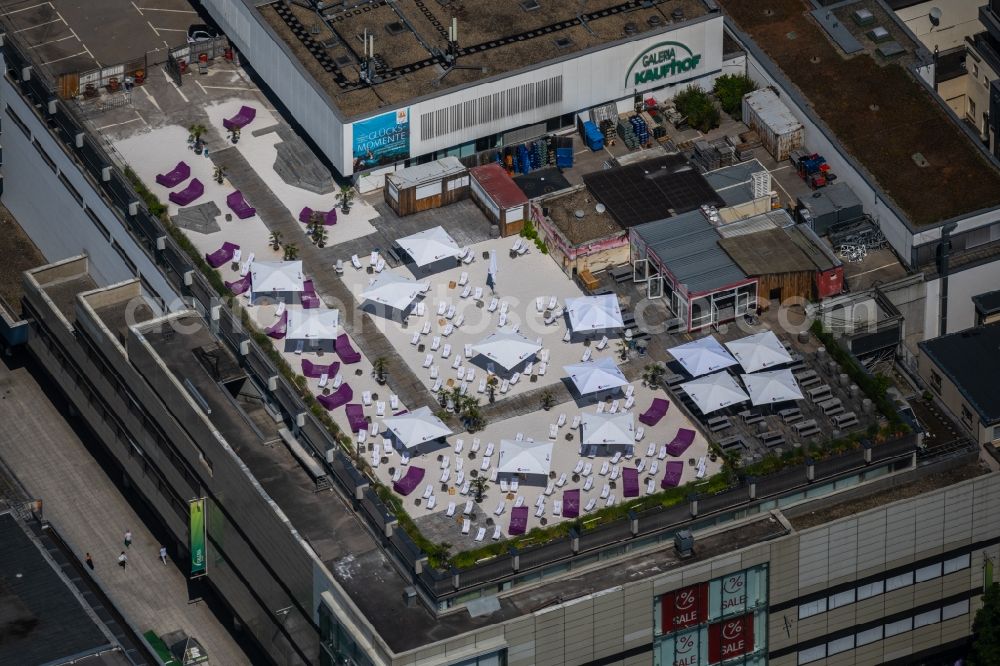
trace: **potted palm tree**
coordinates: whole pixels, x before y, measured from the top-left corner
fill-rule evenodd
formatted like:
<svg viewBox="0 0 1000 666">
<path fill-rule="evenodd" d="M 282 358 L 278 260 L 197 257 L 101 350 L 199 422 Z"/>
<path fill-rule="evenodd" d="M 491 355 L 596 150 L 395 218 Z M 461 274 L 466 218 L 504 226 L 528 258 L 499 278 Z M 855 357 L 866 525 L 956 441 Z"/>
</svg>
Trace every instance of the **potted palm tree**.
<svg viewBox="0 0 1000 666">
<path fill-rule="evenodd" d="M 281 246 L 281 239 L 282 235 L 280 231 L 272 231 L 269 237 L 269 243 L 272 250 L 276 251 L 280 250 Z"/>
<path fill-rule="evenodd" d="M 284 261 L 293 261 L 297 259 L 298 255 L 298 247 L 294 244 L 286 244 L 284 247 L 284 253 L 283 257 Z"/>
<path fill-rule="evenodd" d="M 478 476 L 470 481 L 470 490 L 477 503 L 482 503 L 489 488 L 489 485 L 484 477 Z"/>
<path fill-rule="evenodd" d="M 652 363 L 646 365 L 643 371 L 642 378 L 643 382 L 650 388 L 654 389 L 658 387 L 660 381 L 665 373 L 665 367 L 659 363 Z"/>
<path fill-rule="evenodd" d="M 195 153 L 201 153 L 203 145 L 202 137 L 206 132 L 207 130 L 205 126 L 200 124 L 192 124 L 189 128 L 189 136 L 188 141 Z"/>
<path fill-rule="evenodd" d="M 382 357 L 377 357 L 373 362 L 373 372 L 376 382 L 380 385 L 384 385 L 386 382 L 386 378 L 388 367 L 388 362 L 386 358 Z"/>
<path fill-rule="evenodd" d="M 348 185 L 344 185 L 336 195 L 336 199 L 340 206 L 343 213 L 346 214 L 350 212 L 351 203 L 356 195 L 356 192 L 352 186 Z"/>
</svg>

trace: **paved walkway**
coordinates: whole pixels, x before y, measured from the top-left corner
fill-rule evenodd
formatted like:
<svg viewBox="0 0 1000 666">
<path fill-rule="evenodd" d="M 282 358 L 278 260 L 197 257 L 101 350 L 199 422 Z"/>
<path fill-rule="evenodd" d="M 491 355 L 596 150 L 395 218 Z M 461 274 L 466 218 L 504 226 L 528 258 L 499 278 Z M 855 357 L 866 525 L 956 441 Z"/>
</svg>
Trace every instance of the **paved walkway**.
<svg viewBox="0 0 1000 666">
<path fill-rule="evenodd" d="M 90 551 L 96 567 L 93 575 L 125 618 L 141 632 L 151 629 L 160 635 L 181 629 L 200 641 L 211 657 L 211 664 L 226 665 L 249 663 L 249 659 L 205 604 L 188 604 L 187 579 L 174 565 L 164 566 L 158 559 L 159 543 L 147 529 L 27 369 L 12 369 L 0 361 L 0 451 L 0 456 L 33 497 L 42 499 L 44 516 L 81 559 Z M 124 572 L 116 565 L 125 529 L 132 529 L 134 541 L 129 551 L 129 568 Z"/>
<path fill-rule="evenodd" d="M 350 290 L 332 269 L 328 254 L 310 243 L 306 242 L 299 245 L 299 257 L 303 262 L 306 273 L 313 279 L 315 288 L 328 305 L 340 308 L 341 323 L 351 336 L 353 342 L 371 362 L 380 357 L 387 359 L 389 367 L 388 386 L 409 409 L 435 405 L 436 401 L 430 391 L 408 366 L 385 336 L 375 325 L 370 316 L 364 314 L 355 306 L 355 299 Z M 249 163 L 234 146 L 210 153 L 213 162 L 225 168 L 227 179 L 253 203 L 260 218 L 271 232 L 278 231 L 284 239 L 301 237 L 301 226 Z"/>
</svg>

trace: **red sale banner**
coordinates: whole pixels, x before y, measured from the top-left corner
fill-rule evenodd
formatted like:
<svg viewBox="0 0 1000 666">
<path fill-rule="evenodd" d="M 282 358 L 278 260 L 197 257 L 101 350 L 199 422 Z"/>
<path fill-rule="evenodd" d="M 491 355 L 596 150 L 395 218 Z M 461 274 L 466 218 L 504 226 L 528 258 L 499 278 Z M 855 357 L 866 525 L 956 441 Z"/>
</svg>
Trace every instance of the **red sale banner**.
<svg viewBox="0 0 1000 666">
<path fill-rule="evenodd" d="M 662 633 L 666 634 L 702 623 L 707 619 L 708 583 L 686 587 L 666 594 L 662 598 Z"/>
<path fill-rule="evenodd" d="M 708 632 L 709 643 L 708 650 L 710 663 L 715 663 L 752 652 L 754 648 L 754 623 L 752 614 L 745 615 L 709 625 Z"/>
</svg>

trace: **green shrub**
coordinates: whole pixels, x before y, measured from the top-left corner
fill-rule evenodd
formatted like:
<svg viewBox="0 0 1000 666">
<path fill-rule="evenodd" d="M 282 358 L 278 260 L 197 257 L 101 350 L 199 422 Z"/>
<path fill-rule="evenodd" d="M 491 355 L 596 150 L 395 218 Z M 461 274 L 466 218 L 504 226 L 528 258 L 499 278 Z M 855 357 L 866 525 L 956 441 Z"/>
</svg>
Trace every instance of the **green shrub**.
<svg viewBox="0 0 1000 666">
<path fill-rule="evenodd" d="M 720 125 L 720 113 L 709 94 L 697 86 L 691 85 L 686 88 L 675 96 L 674 103 L 677 109 L 687 120 L 688 125 L 703 132 L 707 132 Z"/>
<path fill-rule="evenodd" d="M 723 110 L 737 121 L 742 119 L 742 99 L 747 93 L 757 90 L 758 86 L 754 81 L 744 74 L 733 75 L 727 74 L 717 78 L 714 84 L 713 92 Z"/>
</svg>

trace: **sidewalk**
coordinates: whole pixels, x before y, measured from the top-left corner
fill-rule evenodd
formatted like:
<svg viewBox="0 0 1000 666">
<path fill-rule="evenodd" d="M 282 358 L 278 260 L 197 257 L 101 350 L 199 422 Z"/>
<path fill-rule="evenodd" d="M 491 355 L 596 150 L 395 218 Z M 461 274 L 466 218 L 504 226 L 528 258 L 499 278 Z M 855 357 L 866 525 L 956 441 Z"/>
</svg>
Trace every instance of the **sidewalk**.
<svg viewBox="0 0 1000 666">
<path fill-rule="evenodd" d="M 158 559 L 159 543 L 142 522 L 27 369 L 11 369 L 0 361 L 0 448 L 0 455 L 32 496 L 42 500 L 44 516 L 82 560 L 85 552 L 90 552 L 95 563 L 94 576 L 123 616 L 141 633 L 151 629 L 160 635 L 179 629 L 198 639 L 209 654 L 211 665 L 249 664 L 249 659 L 204 603 L 188 604 L 187 580 L 173 563 L 165 567 Z M 128 550 L 129 566 L 124 572 L 117 564 L 118 555 L 124 549 L 123 534 L 126 529 L 133 531 L 133 543 Z"/>
</svg>

